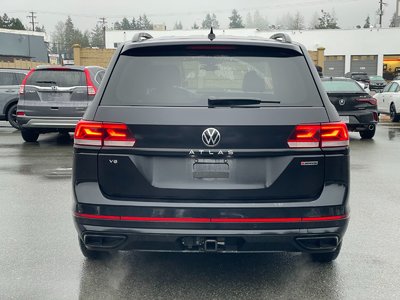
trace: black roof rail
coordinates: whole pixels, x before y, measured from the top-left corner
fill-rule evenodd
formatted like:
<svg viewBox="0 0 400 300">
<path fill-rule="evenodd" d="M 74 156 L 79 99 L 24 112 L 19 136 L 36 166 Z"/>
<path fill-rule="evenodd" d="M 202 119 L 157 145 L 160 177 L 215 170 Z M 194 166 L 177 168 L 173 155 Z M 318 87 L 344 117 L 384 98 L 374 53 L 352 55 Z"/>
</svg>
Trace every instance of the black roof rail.
<svg viewBox="0 0 400 300">
<path fill-rule="evenodd" d="M 292 40 L 288 34 L 284 33 L 277 33 L 273 34 L 270 38 L 270 39 L 274 39 L 280 41 L 284 43 L 292 43 Z"/>
<path fill-rule="evenodd" d="M 151 39 L 154 37 L 148 33 L 144 32 L 139 32 L 141 33 L 137 33 L 133 36 L 132 41 L 133 42 L 139 42 L 145 40 Z"/>
</svg>

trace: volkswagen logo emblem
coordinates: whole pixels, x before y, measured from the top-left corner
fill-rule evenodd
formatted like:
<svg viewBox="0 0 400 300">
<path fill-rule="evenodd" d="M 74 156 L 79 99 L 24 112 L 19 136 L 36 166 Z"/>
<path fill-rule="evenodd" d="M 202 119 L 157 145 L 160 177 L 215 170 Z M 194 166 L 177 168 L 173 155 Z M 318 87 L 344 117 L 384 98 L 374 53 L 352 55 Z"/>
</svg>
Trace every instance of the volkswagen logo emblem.
<svg viewBox="0 0 400 300">
<path fill-rule="evenodd" d="M 339 103 L 342 107 L 344 105 L 346 101 L 344 99 L 340 99 L 339 102 Z"/>
<path fill-rule="evenodd" d="M 221 138 L 220 133 L 217 129 L 213 128 L 208 128 L 202 132 L 202 140 L 205 145 L 209 147 L 214 147 L 218 145 L 219 143 Z"/>
</svg>

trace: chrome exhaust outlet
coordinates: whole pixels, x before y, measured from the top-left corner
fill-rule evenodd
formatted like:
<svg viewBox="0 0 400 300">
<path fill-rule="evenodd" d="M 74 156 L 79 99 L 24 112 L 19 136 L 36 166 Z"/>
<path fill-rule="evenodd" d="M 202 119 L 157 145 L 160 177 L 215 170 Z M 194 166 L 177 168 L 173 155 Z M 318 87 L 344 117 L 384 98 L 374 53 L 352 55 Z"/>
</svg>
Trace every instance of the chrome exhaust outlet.
<svg viewBox="0 0 400 300">
<path fill-rule="evenodd" d="M 371 131 L 375 129 L 375 125 L 369 125 L 368 127 L 369 131 L 370 129 Z"/>
</svg>

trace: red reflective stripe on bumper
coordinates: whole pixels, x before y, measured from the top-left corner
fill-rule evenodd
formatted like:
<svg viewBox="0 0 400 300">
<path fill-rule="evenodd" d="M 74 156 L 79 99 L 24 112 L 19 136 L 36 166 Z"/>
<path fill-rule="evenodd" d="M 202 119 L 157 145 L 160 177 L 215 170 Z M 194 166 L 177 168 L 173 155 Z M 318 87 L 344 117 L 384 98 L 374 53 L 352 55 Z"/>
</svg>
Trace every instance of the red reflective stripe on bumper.
<svg viewBox="0 0 400 300">
<path fill-rule="evenodd" d="M 291 223 L 310 222 L 329 221 L 333 221 L 342 220 L 348 218 L 348 215 L 330 216 L 313 217 L 283 218 L 188 218 L 170 217 L 172 218 L 164 217 L 145 217 L 123 216 L 117 216 L 99 215 L 79 213 L 75 213 L 74 215 L 79 218 L 96 219 L 109 220 L 124 221 L 147 222 L 160 222 L 187 223 Z"/>
</svg>

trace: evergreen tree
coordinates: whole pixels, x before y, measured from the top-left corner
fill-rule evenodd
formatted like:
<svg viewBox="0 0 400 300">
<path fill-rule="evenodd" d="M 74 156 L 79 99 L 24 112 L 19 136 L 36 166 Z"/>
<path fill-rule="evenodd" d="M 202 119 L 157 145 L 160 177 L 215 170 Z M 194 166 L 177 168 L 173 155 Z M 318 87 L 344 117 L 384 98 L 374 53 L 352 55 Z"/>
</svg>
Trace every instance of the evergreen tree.
<svg viewBox="0 0 400 300">
<path fill-rule="evenodd" d="M 146 15 L 147 14 L 143 14 L 142 20 L 142 24 L 143 30 L 151 30 L 153 29 L 153 25 Z M 182 24 L 181 25 L 182 27 Z"/>
<path fill-rule="evenodd" d="M 104 48 L 104 42 L 103 29 L 101 25 L 97 24 L 96 25 L 92 30 L 90 36 L 90 43 L 92 47 Z"/>
<path fill-rule="evenodd" d="M 182 30 L 183 29 L 183 25 L 182 25 L 181 21 L 177 22 L 179 21 L 175 22 L 174 28 L 172 29 L 177 30 Z"/>
<path fill-rule="evenodd" d="M 192 27 L 192 29 L 199 29 L 200 28 L 195 21 Z"/>
<path fill-rule="evenodd" d="M 301 12 L 297 12 L 291 19 L 290 21 L 289 28 L 287 29 L 294 30 L 302 30 L 305 28 L 304 23 L 304 17 L 299 13 Z"/>
<path fill-rule="evenodd" d="M 389 27 L 399 27 L 400 25 L 400 17 L 398 17 L 396 13 L 394 13 L 391 19 L 391 21 Z"/>
<path fill-rule="evenodd" d="M 121 23 L 117 21 L 118 22 L 115 22 L 113 26 L 113 30 L 122 30 L 122 28 Z"/>
<path fill-rule="evenodd" d="M 127 18 L 125 17 L 124 17 L 121 22 L 121 29 L 124 30 L 131 30 L 131 24 Z"/>
<path fill-rule="evenodd" d="M 241 17 L 236 9 L 233 9 L 232 11 L 232 15 L 228 18 L 230 19 L 229 28 L 244 28 L 243 22 Z"/>
<path fill-rule="evenodd" d="M 259 11 L 255 11 L 253 17 L 253 27 L 257 28 L 261 30 L 265 30 L 268 29 L 268 23 L 267 18 L 262 16 Z"/>
<path fill-rule="evenodd" d="M 44 32 L 45 34 L 46 31 L 44 26 L 42 25 L 41 27 L 37 26 L 35 27 L 35 31 L 38 32 Z"/>
<path fill-rule="evenodd" d="M 137 23 L 135 18 L 133 16 L 131 23 L 131 30 L 133 30 L 137 29 Z"/>
<path fill-rule="evenodd" d="M 331 14 L 322 10 L 321 11 L 322 15 L 318 18 L 319 23 L 318 24 L 315 28 L 318 29 L 337 29 L 341 28 L 337 25 L 337 20 L 333 11 L 332 14 Z"/>
<path fill-rule="evenodd" d="M 205 18 L 202 22 L 202 29 L 210 29 L 212 26 L 214 29 L 218 29 L 219 27 L 219 23 L 215 14 L 212 14 L 212 16 L 209 12 L 205 17 Z"/>
<path fill-rule="evenodd" d="M 370 19 L 369 15 L 368 15 L 365 21 L 365 23 L 363 27 L 364 28 L 370 28 L 371 23 L 370 25 Z"/>
</svg>

